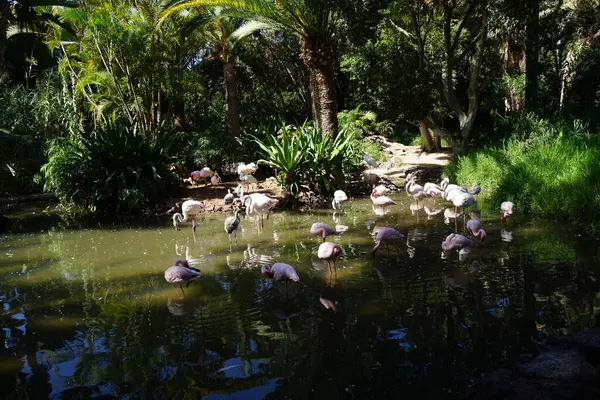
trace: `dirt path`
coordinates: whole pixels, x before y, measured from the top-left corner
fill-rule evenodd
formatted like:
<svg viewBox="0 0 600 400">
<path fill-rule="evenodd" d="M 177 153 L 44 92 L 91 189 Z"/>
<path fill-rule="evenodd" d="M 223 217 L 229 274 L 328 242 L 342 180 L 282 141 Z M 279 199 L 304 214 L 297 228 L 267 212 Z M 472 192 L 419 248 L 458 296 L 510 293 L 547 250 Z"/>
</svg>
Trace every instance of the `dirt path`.
<svg viewBox="0 0 600 400">
<path fill-rule="evenodd" d="M 373 140 L 380 144 L 383 154 L 387 157 L 387 161 L 380 163 L 379 167 L 365 170 L 363 174 L 366 181 L 375 180 L 378 178 L 389 181 L 398 187 L 403 187 L 407 173 L 416 173 L 418 181 L 437 181 L 441 177 L 444 167 L 450 163 L 452 159 L 452 151 L 448 148 L 443 149 L 443 151 L 432 153 L 423 152 L 419 146 L 406 146 L 402 144 L 391 142 L 381 136 L 372 136 Z"/>
</svg>

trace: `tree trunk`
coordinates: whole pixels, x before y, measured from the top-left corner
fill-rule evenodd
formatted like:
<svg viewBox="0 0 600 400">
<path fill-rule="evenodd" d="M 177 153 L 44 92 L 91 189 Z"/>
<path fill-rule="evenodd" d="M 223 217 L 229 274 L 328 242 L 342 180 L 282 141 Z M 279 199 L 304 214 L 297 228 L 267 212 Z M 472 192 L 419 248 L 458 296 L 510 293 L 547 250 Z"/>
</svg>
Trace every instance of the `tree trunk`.
<svg viewBox="0 0 600 400">
<path fill-rule="evenodd" d="M 316 105 L 319 111 L 319 124 L 322 134 L 330 133 L 334 139 L 338 133 L 337 104 L 334 75 L 333 72 L 333 64 L 328 66 L 314 70 L 315 93 L 313 93 L 313 98 L 316 94 Z"/>
<path fill-rule="evenodd" d="M 318 102 L 318 97 L 316 85 L 315 74 L 313 70 L 309 70 L 310 81 L 311 103 L 313 118 L 315 122 L 315 126 L 318 131 L 322 132 L 321 119 L 321 110 L 320 105 Z"/>
<path fill-rule="evenodd" d="M 418 122 L 420 134 L 421 134 L 422 142 L 422 149 L 426 152 L 431 152 L 433 149 L 433 143 L 431 137 L 429 133 L 429 130 L 424 120 L 419 120 Z"/>
<path fill-rule="evenodd" d="M 538 30 L 539 10 L 540 0 L 528 0 L 528 13 L 526 33 L 526 86 L 525 90 L 526 106 L 530 111 L 537 111 L 538 83 L 538 55 L 539 51 L 538 40 Z"/>
<path fill-rule="evenodd" d="M 4 59 L 7 43 L 7 33 L 9 21 L 10 9 L 10 5 L 8 0 L 0 0 L 0 73 L 2 72 L 4 65 Z"/>
<path fill-rule="evenodd" d="M 239 137 L 241 133 L 240 107 L 237 86 L 237 80 L 234 62 L 223 63 L 224 80 L 225 86 L 227 126 L 228 132 L 232 137 Z"/>
</svg>

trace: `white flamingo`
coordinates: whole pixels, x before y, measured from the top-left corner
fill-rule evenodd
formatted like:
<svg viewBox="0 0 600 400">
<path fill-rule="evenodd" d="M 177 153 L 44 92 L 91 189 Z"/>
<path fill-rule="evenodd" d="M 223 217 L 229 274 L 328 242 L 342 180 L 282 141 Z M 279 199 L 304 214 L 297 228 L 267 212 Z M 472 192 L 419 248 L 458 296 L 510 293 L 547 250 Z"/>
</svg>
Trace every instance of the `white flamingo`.
<svg viewBox="0 0 600 400">
<path fill-rule="evenodd" d="M 246 208 L 246 211 L 249 216 L 259 216 L 258 221 L 262 227 L 263 225 L 263 215 L 267 215 L 279 202 L 279 200 L 271 198 L 268 196 L 261 193 L 251 193 L 253 194 L 246 195 L 241 199 Z"/>
<path fill-rule="evenodd" d="M 254 163 L 245 164 L 241 162 L 238 166 L 237 170 L 239 175 L 250 175 L 256 172 L 258 166 Z"/>
<path fill-rule="evenodd" d="M 176 230 L 180 230 L 178 225 L 185 222 L 189 219 L 193 220 L 192 221 L 192 228 L 195 233 L 196 227 L 196 216 L 205 208 L 205 204 L 199 201 L 193 200 L 186 200 L 182 205 L 182 210 L 183 216 L 179 213 L 175 213 L 172 218 L 173 220 L 173 224 Z"/>
<path fill-rule="evenodd" d="M 334 197 L 332 201 L 333 210 L 334 209 L 341 209 L 342 207 L 342 203 L 348 200 L 348 198 L 345 192 L 341 190 L 336 190 L 334 193 Z"/>
</svg>

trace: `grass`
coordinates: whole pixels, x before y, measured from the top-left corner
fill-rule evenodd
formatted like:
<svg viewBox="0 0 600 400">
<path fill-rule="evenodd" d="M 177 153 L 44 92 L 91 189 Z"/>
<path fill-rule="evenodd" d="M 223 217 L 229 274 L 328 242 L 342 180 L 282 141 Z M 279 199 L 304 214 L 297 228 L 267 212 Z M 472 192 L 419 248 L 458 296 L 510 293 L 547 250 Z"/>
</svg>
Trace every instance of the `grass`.
<svg viewBox="0 0 600 400">
<path fill-rule="evenodd" d="M 476 183 L 480 184 L 484 190 L 481 194 L 491 200 L 493 206 L 497 206 L 503 201 L 509 200 L 514 202 L 516 213 L 531 214 L 556 220 L 576 222 L 592 229 L 600 228 L 600 140 L 597 136 L 583 135 L 565 136 L 561 130 L 560 135 L 553 132 L 547 132 L 542 135 L 535 134 L 525 138 L 508 140 L 496 147 L 477 150 L 466 156 L 455 159 L 446 169 L 446 174 L 453 180 L 466 187 Z"/>
</svg>

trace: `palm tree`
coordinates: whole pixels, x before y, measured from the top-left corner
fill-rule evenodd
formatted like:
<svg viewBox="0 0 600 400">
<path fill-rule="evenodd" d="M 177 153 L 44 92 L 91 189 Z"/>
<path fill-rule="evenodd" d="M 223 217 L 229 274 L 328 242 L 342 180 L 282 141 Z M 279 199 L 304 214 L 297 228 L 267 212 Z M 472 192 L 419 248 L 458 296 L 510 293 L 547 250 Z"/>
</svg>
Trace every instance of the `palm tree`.
<svg viewBox="0 0 600 400">
<path fill-rule="evenodd" d="M 313 112 L 317 128 L 324 134 L 330 133 L 335 137 L 338 131 L 336 89 L 334 74 L 335 53 L 334 31 L 337 25 L 339 13 L 332 8 L 331 4 L 323 0 L 181 0 L 164 11 L 163 18 L 176 11 L 188 8 L 218 6 L 227 8 L 235 15 L 263 23 L 265 28 L 286 32 L 299 38 L 301 42 L 301 51 L 300 58 L 310 72 L 310 77 Z"/>
<path fill-rule="evenodd" d="M 244 24 L 237 23 L 239 19 L 223 14 L 222 9 L 218 7 L 212 10 L 193 17 L 184 25 L 182 32 L 189 33 L 194 30 L 200 30 L 206 41 L 209 48 L 213 54 L 208 57 L 216 59 L 222 62 L 226 101 L 225 105 L 227 118 L 227 130 L 232 137 L 239 137 L 241 133 L 240 104 L 238 92 L 236 73 L 236 61 L 239 44 L 247 37 L 258 30 L 266 26 L 261 23 L 251 21 Z"/>
<path fill-rule="evenodd" d="M 4 58 L 7 45 L 7 33 L 11 24 L 15 22 L 19 24 L 26 22 L 30 23 L 35 22 L 39 22 L 44 23 L 49 22 L 60 23 L 52 14 L 48 13 L 37 14 L 35 7 L 46 6 L 52 6 L 75 7 L 79 6 L 75 0 L 16 0 L 12 1 L 6 0 L 0 0 L 0 72 L 3 68 L 4 64 Z M 27 21 L 19 21 L 19 17 L 26 16 Z M 14 8 L 17 12 L 13 14 L 10 8 Z"/>
</svg>

